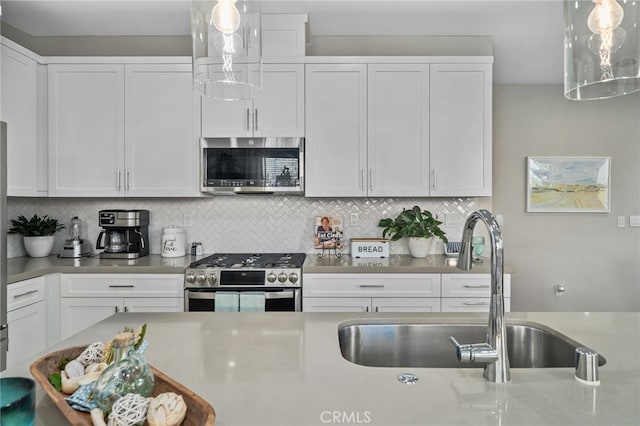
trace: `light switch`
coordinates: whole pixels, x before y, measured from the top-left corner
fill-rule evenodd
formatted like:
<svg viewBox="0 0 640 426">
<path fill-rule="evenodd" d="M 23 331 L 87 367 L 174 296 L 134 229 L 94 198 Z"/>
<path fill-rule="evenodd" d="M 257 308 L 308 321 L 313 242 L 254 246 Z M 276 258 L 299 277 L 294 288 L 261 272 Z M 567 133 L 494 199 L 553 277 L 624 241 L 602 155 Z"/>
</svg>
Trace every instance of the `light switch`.
<svg viewBox="0 0 640 426">
<path fill-rule="evenodd" d="M 351 213 L 350 214 L 350 218 L 349 222 L 350 226 L 358 226 L 359 222 L 359 216 L 357 212 L 353 212 Z"/>
<path fill-rule="evenodd" d="M 625 216 L 618 216 L 617 221 L 617 225 L 619 228 L 623 228 L 627 225 L 626 224 Z"/>
<path fill-rule="evenodd" d="M 632 227 L 640 227 L 640 216 L 629 216 L 629 226 Z"/>
</svg>

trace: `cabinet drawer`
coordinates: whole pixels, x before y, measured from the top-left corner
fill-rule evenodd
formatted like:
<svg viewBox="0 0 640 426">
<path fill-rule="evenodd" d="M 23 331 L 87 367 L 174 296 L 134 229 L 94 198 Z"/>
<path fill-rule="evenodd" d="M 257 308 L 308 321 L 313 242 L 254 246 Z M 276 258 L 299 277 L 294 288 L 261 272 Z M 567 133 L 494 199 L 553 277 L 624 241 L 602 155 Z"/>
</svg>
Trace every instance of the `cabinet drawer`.
<svg viewBox="0 0 640 426">
<path fill-rule="evenodd" d="M 45 281 L 45 277 L 37 277 L 8 285 L 7 290 L 7 312 L 44 300 L 45 294 L 45 289 L 44 285 Z"/>
<path fill-rule="evenodd" d="M 490 297 L 491 283 L 491 278 L 489 274 L 442 274 L 442 297 Z M 510 274 L 505 274 L 503 282 L 504 292 L 504 297 L 510 297 L 511 279 Z"/>
<path fill-rule="evenodd" d="M 61 297 L 68 297 L 183 297 L 183 274 L 61 274 Z"/>
<path fill-rule="evenodd" d="M 303 296 L 308 297 L 360 297 L 364 296 L 377 297 L 440 297 L 440 274 L 303 274 Z"/>
<path fill-rule="evenodd" d="M 441 306 L 442 312 L 489 312 L 490 302 L 490 298 L 441 298 Z M 505 298 L 505 312 L 510 312 L 510 298 Z"/>
</svg>

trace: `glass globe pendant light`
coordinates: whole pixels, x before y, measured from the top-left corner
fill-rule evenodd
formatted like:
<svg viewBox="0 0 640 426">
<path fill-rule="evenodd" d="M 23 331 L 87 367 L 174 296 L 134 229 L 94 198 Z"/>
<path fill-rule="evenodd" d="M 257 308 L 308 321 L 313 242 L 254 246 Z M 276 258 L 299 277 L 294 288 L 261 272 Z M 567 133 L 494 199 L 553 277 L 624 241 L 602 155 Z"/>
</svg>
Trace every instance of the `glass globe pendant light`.
<svg viewBox="0 0 640 426">
<path fill-rule="evenodd" d="M 565 97 L 572 100 L 604 99 L 640 91 L 640 5 L 638 1 L 626 0 L 565 0 L 564 5 L 565 42 L 564 47 L 564 58 L 565 64 L 564 87 Z"/>
<path fill-rule="evenodd" d="M 242 100 L 254 98 L 260 95 L 262 62 L 260 36 L 261 35 L 259 1 L 229 0 L 192 0 L 191 5 L 191 23 L 193 43 L 193 68 L 194 86 L 203 96 L 226 100 Z"/>
</svg>

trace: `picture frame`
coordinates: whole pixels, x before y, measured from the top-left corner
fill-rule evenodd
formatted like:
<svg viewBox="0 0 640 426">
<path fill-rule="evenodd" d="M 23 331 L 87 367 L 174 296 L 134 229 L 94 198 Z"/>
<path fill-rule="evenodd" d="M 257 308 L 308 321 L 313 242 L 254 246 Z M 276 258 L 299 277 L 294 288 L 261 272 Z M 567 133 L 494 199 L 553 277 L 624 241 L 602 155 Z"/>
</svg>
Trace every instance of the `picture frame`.
<svg viewBox="0 0 640 426">
<path fill-rule="evenodd" d="M 611 157 L 605 156 L 528 156 L 527 160 L 526 173 L 527 187 L 526 212 L 562 212 L 601 213 L 610 212 L 610 167 Z"/>
</svg>

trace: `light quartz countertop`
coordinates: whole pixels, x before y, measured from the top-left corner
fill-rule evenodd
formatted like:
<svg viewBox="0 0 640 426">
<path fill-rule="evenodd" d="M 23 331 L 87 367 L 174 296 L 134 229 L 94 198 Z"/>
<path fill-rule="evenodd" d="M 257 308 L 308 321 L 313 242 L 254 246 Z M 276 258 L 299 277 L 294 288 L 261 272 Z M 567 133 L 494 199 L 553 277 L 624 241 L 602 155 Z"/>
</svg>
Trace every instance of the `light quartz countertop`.
<svg viewBox="0 0 640 426">
<path fill-rule="evenodd" d="M 190 263 L 197 259 L 189 255 L 173 258 L 165 258 L 158 254 L 153 254 L 135 259 L 103 259 L 95 255 L 91 257 L 75 258 L 60 258 L 56 255 L 41 258 L 21 257 L 9 258 L 7 263 L 8 284 L 52 273 L 106 273 L 183 274 Z"/>
<path fill-rule="evenodd" d="M 303 265 L 303 273 L 490 273 L 490 258 L 483 258 L 482 263 L 474 263 L 471 271 L 463 271 L 457 268 L 457 257 L 447 257 L 443 255 L 429 255 L 424 258 L 415 258 L 409 255 L 392 255 L 388 258 L 355 258 L 347 254 L 337 257 L 333 254 L 320 258 L 315 254 L 308 254 Z M 504 273 L 510 273 L 515 272 L 513 267 L 504 264 Z"/>
<path fill-rule="evenodd" d="M 587 386 L 574 379 L 574 368 L 511 369 L 511 383 L 490 384 L 482 378 L 482 369 L 379 368 L 358 366 L 342 359 L 336 330 L 343 321 L 399 318 L 420 321 L 456 321 L 485 323 L 488 315 L 468 313 L 383 314 L 321 313 L 123 313 L 115 315 L 44 351 L 48 353 L 62 348 L 109 339 L 125 325 L 137 326 L 147 322 L 149 347 L 144 355 L 150 363 L 209 401 L 216 410 L 216 426 L 268 425 L 293 426 L 337 424 L 403 425 L 638 425 L 640 418 L 640 313 L 507 313 L 507 322 L 528 321 L 548 326 L 601 353 L 608 362 L 599 368 L 601 385 Z M 38 386 L 36 426 L 66 424 L 58 409 Z M 29 366 L 36 356 L 4 372 L 3 376 L 30 376 Z M 414 385 L 401 384 L 396 377 L 403 373 L 414 373 L 420 380 Z"/>
<path fill-rule="evenodd" d="M 207 255 L 197 257 L 188 255 L 175 258 L 165 258 L 158 254 L 153 254 L 136 259 L 101 259 L 97 255 L 75 259 L 67 258 L 60 258 L 56 255 L 41 258 L 17 257 L 8 259 L 8 284 L 52 273 L 130 273 L 153 274 L 183 274 L 190 263 Z M 489 273 L 490 259 L 485 258 L 482 264 L 474 264 L 471 271 L 461 271 L 455 266 L 456 258 L 448 258 L 443 255 L 430 255 L 425 258 L 414 258 L 409 255 L 393 255 L 386 259 L 364 258 L 351 258 L 348 254 L 338 258 L 333 256 L 320 259 L 313 253 L 307 255 L 302 272 L 311 273 Z M 512 267 L 505 265 L 505 273 L 514 273 Z"/>
</svg>

